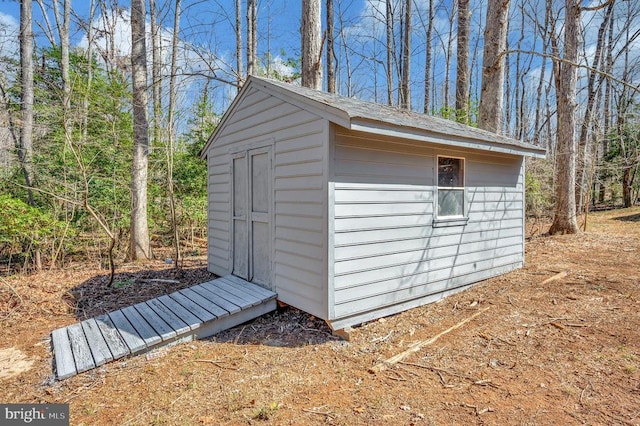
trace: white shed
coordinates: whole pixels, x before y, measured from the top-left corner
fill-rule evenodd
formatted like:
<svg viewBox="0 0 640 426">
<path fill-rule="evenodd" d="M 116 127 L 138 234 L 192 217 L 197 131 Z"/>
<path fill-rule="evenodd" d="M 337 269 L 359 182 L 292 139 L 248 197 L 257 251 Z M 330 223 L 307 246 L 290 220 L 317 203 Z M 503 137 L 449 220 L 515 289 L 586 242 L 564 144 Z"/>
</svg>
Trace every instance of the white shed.
<svg viewBox="0 0 640 426">
<path fill-rule="evenodd" d="M 208 270 L 219 275 L 233 274 L 277 292 L 281 301 L 326 320 L 335 330 L 438 300 L 482 280 L 522 267 L 524 260 L 524 190 L 525 156 L 544 157 L 544 149 L 449 121 L 261 78 L 249 77 L 202 151 L 208 162 Z"/>
</svg>

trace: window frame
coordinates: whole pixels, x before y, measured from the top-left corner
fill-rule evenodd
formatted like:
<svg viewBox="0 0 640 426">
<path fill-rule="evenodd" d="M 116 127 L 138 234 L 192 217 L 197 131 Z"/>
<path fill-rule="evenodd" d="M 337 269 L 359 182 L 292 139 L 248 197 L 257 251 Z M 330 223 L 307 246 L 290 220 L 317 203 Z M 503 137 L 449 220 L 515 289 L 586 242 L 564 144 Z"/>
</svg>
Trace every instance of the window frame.
<svg viewBox="0 0 640 426">
<path fill-rule="evenodd" d="M 466 187 L 466 176 L 467 172 L 466 167 L 466 157 L 451 155 L 436 155 L 435 174 L 435 185 L 436 193 L 434 198 L 435 204 L 433 226 L 435 227 L 450 226 L 458 226 L 465 225 L 468 221 L 468 209 L 466 196 L 467 192 Z M 462 186 L 450 187 L 439 186 L 440 158 L 456 159 L 461 160 L 462 174 Z M 456 190 L 462 192 L 462 213 L 459 215 L 439 215 L 439 192 L 442 190 Z"/>
</svg>

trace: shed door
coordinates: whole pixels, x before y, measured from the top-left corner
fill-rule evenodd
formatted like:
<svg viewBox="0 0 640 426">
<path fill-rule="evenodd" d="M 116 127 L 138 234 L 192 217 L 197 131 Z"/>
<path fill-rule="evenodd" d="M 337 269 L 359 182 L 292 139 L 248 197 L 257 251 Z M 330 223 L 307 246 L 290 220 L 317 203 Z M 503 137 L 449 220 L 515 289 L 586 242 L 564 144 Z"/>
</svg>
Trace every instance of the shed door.
<svg viewBox="0 0 640 426">
<path fill-rule="evenodd" d="M 233 239 L 234 243 L 233 256 L 233 274 L 265 287 L 271 288 L 270 278 L 271 272 L 271 163 L 270 147 L 248 150 L 233 157 L 232 171 L 233 177 Z"/>
</svg>

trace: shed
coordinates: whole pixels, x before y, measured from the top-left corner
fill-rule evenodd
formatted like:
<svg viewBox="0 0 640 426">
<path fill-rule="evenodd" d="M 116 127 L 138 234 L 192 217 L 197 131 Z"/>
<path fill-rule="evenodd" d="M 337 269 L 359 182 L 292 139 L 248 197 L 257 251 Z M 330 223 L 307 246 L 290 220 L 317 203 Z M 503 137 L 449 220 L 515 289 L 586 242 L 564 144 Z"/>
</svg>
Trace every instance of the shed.
<svg viewBox="0 0 640 426">
<path fill-rule="evenodd" d="M 446 120 L 335 95 L 277 81 L 250 76 L 202 150 L 208 164 L 208 270 L 218 275 L 232 274 L 277 292 L 279 300 L 327 321 L 336 330 L 435 301 L 486 279 L 524 266 L 524 194 L 525 156 L 544 157 L 544 149 Z"/>
</svg>

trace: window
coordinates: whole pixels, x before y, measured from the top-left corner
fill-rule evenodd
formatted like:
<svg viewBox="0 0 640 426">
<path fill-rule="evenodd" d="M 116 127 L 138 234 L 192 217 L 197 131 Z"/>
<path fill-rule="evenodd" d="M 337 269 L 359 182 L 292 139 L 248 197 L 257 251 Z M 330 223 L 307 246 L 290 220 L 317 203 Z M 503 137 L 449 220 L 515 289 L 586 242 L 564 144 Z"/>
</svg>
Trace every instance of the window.
<svg viewBox="0 0 640 426">
<path fill-rule="evenodd" d="M 437 215 L 439 218 L 456 217 L 464 217 L 464 159 L 451 157 L 438 157 L 438 207 Z"/>
</svg>

